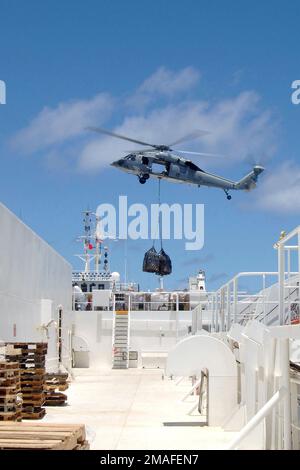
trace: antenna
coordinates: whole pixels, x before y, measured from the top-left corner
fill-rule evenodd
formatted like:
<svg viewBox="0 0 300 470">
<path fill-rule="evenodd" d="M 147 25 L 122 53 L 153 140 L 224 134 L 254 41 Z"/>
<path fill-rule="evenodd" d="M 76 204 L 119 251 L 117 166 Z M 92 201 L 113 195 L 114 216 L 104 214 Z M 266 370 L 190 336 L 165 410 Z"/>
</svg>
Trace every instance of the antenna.
<svg viewBox="0 0 300 470">
<path fill-rule="evenodd" d="M 99 273 L 100 266 L 101 262 L 102 252 L 102 248 L 103 238 L 100 223 L 100 217 L 95 214 L 96 223 L 95 230 L 95 256 L 94 258 L 95 272 Z"/>
<path fill-rule="evenodd" d="M 108 252 L 108 248 L 106 245 L 104 248 L 104 270 L 105 272 L 109 272 L 109 267 Z"/>
<path fill-rule="evenodd" d="M 92 243 L 94 239 L 91 233 L 91 225 L 92 221 L 91 216 L 92 213 L 89 209 L 83 212 L 84 235 L 80 236 L 77 241 L 83 241 L 83 254 L 75 256 L 80 258 L 85 264 L 84 272 L 89 274 L 90 270 L 90 263 L 95 257 L 95 255 L 91 254 L 91 249 L 92 251 L 94 247 Z"/>
<path fill-rule="evenodd" d="M 84 273 L 91 273 L 91 262 L 94 261 L 94 273 L 100 273 L 100 268 L 102 256 L 103 244 L 104 237 L 100 217 L 95 213 L 87 209 L 83 213 L 84 234 L 76 239 L 83 242 L 83 254 L 79 254 L 75 255 L 84 262 Z M 104 256 L 103 269 L 105 273 L 109 273 L 109 259 L 108 247 L 104 246 Z"/>
</svg>

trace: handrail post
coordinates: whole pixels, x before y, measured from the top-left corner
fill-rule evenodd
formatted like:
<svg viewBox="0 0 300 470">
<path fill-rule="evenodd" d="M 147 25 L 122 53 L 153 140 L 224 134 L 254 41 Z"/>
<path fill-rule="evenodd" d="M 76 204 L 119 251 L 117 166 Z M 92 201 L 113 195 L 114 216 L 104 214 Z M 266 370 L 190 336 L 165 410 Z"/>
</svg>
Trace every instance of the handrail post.
<svg viewBox="0 0 300 470">
<path fill-rule="evenodd" d="M 231 293 L 231 286 L 229 282 L 227 285 L 227 294 L 226 298 L 227 302 L 226 305 L 227 321 L 227 325 L 226 330 L 229 331 L 231 326 L 230 310 L 231 304 L 230 305 L 231 297 L 230 299 Z"/>
<path fill-rule="evenodd" d="M 176 343 L 178 339 L 178 331 L 179 315 L 179 295 L 177 292 L 176 297 L 176 311 L 175 315 L 176 321 L 175 319 L 176 327 Z"/>
<path fill-rule="evenodd" d="M 275 406 L 285 395 L 288 391 L 283 387 L 273 395 L 271 399 L 267 401 L 263 407 L 256 413 L 242 429 L 238 434 L 229 444 L 226 449 L 228 450 L 232 450 L 236 449 L 238 445 L 242 442 L 244 438 L 248 436 L 253 429 L 269 414 Z"/>
<path fill-rule="evenodd" d="M 213 293 L 211 299 L 212 310 L 211 327 L 211 332 L 214 331 L 215 331 L 215 293 Z"/>
<path fill-rule="evenodd" d="M 220 297 L 220 304 L 221 322 L 221 330 L 222 332 L 225 331 L 225 289 L 224 286 L 221 290 Z"/>
<path fill-rule="evenodd" d="M 284 267 L 285 257 L 284 247 L 285 246 L 280 243 L 278 247 L 278 290 L 279 288 L 278 296 L 279 318 L 279 324 L 282 325 L 284 324 L 284 293 L 285 271 L 285 265 Z"/>
<path fill-rule="evenodd" d="M 129 292 L 128 299 L 128 323 L 127 338 L 128 350 L 129 352 L 130 338 L 130 326 L 131 308 L 131 304 L 132 304 L 131 300 L 131 295 Z"/>
<path fill-rule="evenodd" d="M 237 284 L 237 277 L 235 277 L 233 281 L 233 311 L 234 323 L 236 323 L 237 319 L 237 297 L 238 293 Z"/>
<path fill-rule="evenodd" d="M 199 325 L 198 329 L 201 330 L 202 330 L 202 324 L 203 326 L 202 317 L 202 311 L 203 313 L 202 304 L 202 300 L 199 305 L 198 304 L 199 312 L 197 312 L 197 326 Z M 200 314 L 198 318 L 198 313 Z M 199 323 L 198 321 L 199 318 Z"/>
<path fill-rule="evenodd" d="M 216 330 L 214 331 L 218 332 L 220 331 L 219 326 L 219 291 L 217 291 L 216 296 Z"/>
<path fill-rule="evenodd" d="M 298 248 L 298 275 L 300 275 L 300 230 L 298 226 L 298 234 L 297 238 Z"/>
<path fill-rule="evenodd" d="M 194 391 L 196 389 L 200 386 L 201 382 L 201 378 L 197 380 L 189 391 L 189 392 L 185 394 L 185 395 L 182 399 L 182 401 L 185 401 Z"/>
<path fill-rule="evenodd" d="M 264 273 L 262 278 L 263 296 L 263 322 L 265 325 L 266 319 L 266 274 Z"/>
<path fill-rule="evenodd" d="M 289 350 L 289 339 L 281 339 L 280 345 L 281 367 L 282 385 L 287 392 L 284 397 L 283 404 L 283 415 L 284 419 L 283 426 L 283 446 L 285 450 L 291 450 L 291 406 L 290 383 L 290 373 Z"/>
</svg>

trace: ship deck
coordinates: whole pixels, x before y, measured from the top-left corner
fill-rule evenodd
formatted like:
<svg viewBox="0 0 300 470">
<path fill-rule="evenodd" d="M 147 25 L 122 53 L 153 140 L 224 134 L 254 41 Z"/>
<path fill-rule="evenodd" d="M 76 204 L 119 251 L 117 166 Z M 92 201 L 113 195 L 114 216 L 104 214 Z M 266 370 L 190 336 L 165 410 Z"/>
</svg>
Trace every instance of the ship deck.
<svg viewBox="0 0 300 470">
<path fill-rule="evenodd" d="M 205 418 L 197 414 L 190 416 L 188 412 L 197 398 L 191 395 L 184 403 L 181 399 L 192 385 L 186 380 L 176 386 L 174 381 L 168 378 L 162 379 L 162 371 L 158 369 L 149 370 L 145 369 L 110 370 L 74 369 L 74 379 L 66 393 L 68 394 L 68 405 L 63 407 L 47 407 L 47 413 L 42 422 L 73 423 L 81 423 L 86 425 L 87 437 L 91 445 L 91 449 L 121 450 L 130 449 L 163 449 L 167 450 L 220 449 L 225 448 L 235 434 L 231 432 L 225 432 L 220 428 L 205 427 Z"/>
</svg>

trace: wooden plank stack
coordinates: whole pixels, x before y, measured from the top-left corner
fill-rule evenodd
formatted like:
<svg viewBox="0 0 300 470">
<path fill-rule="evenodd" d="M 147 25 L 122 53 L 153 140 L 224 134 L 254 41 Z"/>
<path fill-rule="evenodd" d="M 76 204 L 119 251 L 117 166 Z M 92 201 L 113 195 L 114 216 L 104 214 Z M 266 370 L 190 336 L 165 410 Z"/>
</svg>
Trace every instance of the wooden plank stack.
<svg viewBox="0 0 300 470">
<path fill-rule="evenodd" d="M 27 419 L 40 419 L 44 416 L 46 411 L 43 407 L 45 400 L 45 393 L 44 389 L 45 381 L 45 358 L 47 351 L 47 343 L 6 343 L 6 360 L 11 361 L 18 361 L 20 369 L 21 390 L 23 399 L 22 412 L 22 418 Z"/>
<path fill-rule="evenodd" d="M 89 444 L 86 439 L 85 426 L 76 424 L 20 423 L 8 423 L 0 422 L 0 450 L 89 450 Z"/>
<path fill-rule="evenodd" d="M 66 404 L 67 400 L 67 395 L 61 392 L 68 389 L 68 383 L 67 381 L 68 377 L 68 373 L 56 372 L 58 373 L 47 373 L 45 377 L 45 406 L 62 406 Z"/>
<path fill-rule="evenodd" d="M 21 421 L 22 417 L 22 401 L 20 391 L 20 371 L 18 362 L 14 362 L 0 361 L 0 421 Z"/>
</svg>

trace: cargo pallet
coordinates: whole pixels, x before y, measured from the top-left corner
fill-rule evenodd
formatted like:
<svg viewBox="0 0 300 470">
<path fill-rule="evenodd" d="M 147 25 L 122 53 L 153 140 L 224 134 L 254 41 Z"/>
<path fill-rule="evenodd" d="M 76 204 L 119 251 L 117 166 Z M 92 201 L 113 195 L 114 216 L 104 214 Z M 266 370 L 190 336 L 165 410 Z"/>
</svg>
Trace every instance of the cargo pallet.
<svg viewBox="0 0 300 470">
<path fill-rule="evenodd" d="M 22 400 L 20 392 L 20 375 L 19 364 L 15 362 L 0 361 L 0 422 L 5 421 L 21 421 L 22 404 Z"/>
<path fill-rule="evenodd" d="M 45 364 L 47 349 L 47 343 L 32 343 L 17 342 L 13 343 L 6 343 L 6 360 L 11 361 L 17 361 L 20 369 L 20 384 L 23 402 L 22 409 L 22 418 L 27 419 L 41 419 L 45 414 L 45 408 L 42 408 L 45 402 Z"/>
<path fill-rule="evenodd" d="M 89 444 L 86 438 L 85 425 L 69 424 L 27 423 L 6 423 L 0 422 L 0 450 L 89 450 Z"/>
<path fill-rule="evenodd" d="M 67 400 L 67 395 L 61 392 L 66 390 L 68 388 L 68 384 L 67 380 L 68 378 L 68 374 L 59 372 L 57 373 L 47 373 L 45 377 L 45 406 L 62 406 L 66 404 Z"/>
</svg>

